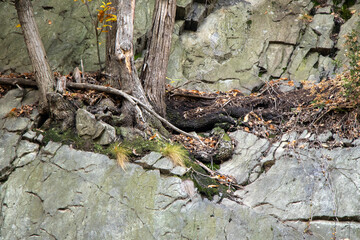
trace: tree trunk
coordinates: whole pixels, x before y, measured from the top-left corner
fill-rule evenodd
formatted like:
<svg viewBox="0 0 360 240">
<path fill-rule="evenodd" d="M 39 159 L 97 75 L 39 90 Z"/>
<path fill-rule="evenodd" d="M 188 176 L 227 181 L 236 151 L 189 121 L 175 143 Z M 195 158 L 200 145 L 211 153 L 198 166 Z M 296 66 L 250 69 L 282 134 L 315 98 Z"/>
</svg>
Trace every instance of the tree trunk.
<svg viewBox="0 0 360 240">
<path fill-rule="evenodd" d="M 43 109 L 48 107 L 48 102 L 46 96 L 47 92 L 53 92 L 54 84 L 54 79 L 53 74 L 48 63 L 45 50 L 42 42 L 40 36 L 38 28 L 34 18 L 32 5 L 30 0 L 15 0 L 15 5 L 20 23 L 22 28 L 25 41 L 29 55 L 35 74 L 37 84 L 40 91 L 41 108 Z"/>
<path fill-rule="evenodd" d="M 147 53 L 145 57 L 141 75 L 141 79 L 144 84 L 145 91 L 148 97 L 150 102 L 154 108 L 161 116 L 165 116 L 166 112 L 165 95 L 165 91 L 167 67 L 171 48 L 171 40 L 174 26 L 176 9 L 176 0 L 157 0 L 154 9 L 151 37 L 147 49 Z"/>
<path fill-rule="evenodd" d="M 106 34 L 106 54 L 105 67 L 105 71 L 110 77 L 108 83 L 109 84 L 115 88 L 121 89 L 120 80 L 120 70 L 119 65 L 117 59 L 115 55 L 115 46 L 117 27 L 117 22 L 113 22 L 111 21 L 107 23 L 108 25 L 112 26 L 108 31 Z M 115 9 L 119 6 L 118 5 L 119 0 L 113 0 L 111 6 L 116 6 L 114 7 L 115 8 L 110 10 L 109 14 L 117 14 Z"/>
<path fill-rule="evenodd" d="M 115 56 L 118 62 L 118 66 L 120 70 L 120 75 L 121 89 L 126 92 L 130 92 L 132 96 L 138 99 L 147 106 L 151 108 L 150 104 L 146 97 L 145 92 L 142 86 L 134 64 L 133 45 L 133 26 L 135 6 L 135 0 L 118 0 L 117 9 L 117 15 L 118 19 L 115 46 Z M 122 107 L 122 112 L 125 116 L 124 123 L 130 126 L 136 126 L 142 128 L 144 123 L 150 120 L 151 116 L 145 111 L 143 117 L 133 110 L 135 109 L 129 101 L 124 101 Z"/>
</svg>

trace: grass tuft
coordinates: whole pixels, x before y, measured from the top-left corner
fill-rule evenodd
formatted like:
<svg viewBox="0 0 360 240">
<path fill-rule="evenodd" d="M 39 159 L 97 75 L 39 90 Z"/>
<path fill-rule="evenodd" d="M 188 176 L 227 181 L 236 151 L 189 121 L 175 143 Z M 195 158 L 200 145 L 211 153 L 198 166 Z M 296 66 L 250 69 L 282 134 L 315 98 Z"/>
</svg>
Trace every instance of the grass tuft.
<svg viewBox="0 0 360 240">
<path fill-rule="evenodd" d="M 124 147 L 119 144 L 114 144 L 111 148 L 111 153 L 115 156 L 120 167 L 124 170 L 126 169 L 126 163 L 130 162 L 129 161 L 129 157 L 131 153 L 130 150 Z"/>
<path fill-rule="evenodd" d="M 185 167 L 185 161 L 188 157 L 188 153 L 186 149 L 182 146 L 178 144 L 165 143 L 165 145 L 164 146 L 160 148 L 160 153 L 161 151 L 162 155 L 167 157 L 171 159 L 175 165 Z"/>
</svg>

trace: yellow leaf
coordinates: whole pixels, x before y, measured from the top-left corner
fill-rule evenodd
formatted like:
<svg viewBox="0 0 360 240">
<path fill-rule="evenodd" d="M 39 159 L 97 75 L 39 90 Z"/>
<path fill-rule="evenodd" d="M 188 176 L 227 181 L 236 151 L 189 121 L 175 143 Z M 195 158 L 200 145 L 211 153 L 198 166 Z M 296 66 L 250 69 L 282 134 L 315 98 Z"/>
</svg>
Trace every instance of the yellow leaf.
<svg viewBox="0 0 360 240">
<path fill-rule="evenodd" d="M 249 118 L 249 114 L 247 114 L 244 118 L 243 122 L 246 122 L 244 123 L 248 122 Z"/>
<path fill-rule="evenodd" d="M 19 25 L 16 25 L 16 29 L 17 28 L 21 27 L 21 24 L 17 24 Z"/>
<path fill-rule="evenodd" d="M 156 138 L 157 134 L 155 133 L 154 135 L 149 138 L 149 140 L 154 140 L 152 139 Z"/>
</svg>

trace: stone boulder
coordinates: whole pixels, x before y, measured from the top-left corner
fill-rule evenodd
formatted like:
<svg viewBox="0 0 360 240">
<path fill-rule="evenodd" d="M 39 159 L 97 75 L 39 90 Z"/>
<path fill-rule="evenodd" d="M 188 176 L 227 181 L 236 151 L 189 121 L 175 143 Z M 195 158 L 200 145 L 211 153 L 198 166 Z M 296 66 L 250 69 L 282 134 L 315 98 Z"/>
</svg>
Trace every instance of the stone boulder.
<svg viewBox="0 0 360 240">
<path fill-rule="evenodd" d="M 87 111 L 83 109 L 78 109 L 76 113 L 76 129 L 80 137 L 88 138 L 97 141 L 99 144 L 103 145 L 107 145 L 115 141 L 116 137 L 116 132 L 115 128 L 108 124 L 101 121 L 96 120 L 95 116 Z"/>
</svg>

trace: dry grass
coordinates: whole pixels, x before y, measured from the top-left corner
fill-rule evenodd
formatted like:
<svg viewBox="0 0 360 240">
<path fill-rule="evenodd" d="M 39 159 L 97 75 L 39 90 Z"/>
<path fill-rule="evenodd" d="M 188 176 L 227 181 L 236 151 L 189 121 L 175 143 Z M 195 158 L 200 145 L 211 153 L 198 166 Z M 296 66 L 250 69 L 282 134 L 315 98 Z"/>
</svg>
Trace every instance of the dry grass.
<svg viewBox="0 0 360 240">
<path fill-rule="evenodd" d="M 111 149 L 111 153 L 115 156 L 120 167 L 124 170 L 126 169 L 126 163 L 130 162 L 129 161 L 129 157 L 131 153 L 128 149 L 124 147 L 119 144 L 114 144 Z"/>
<path fill-rule="evenodd" d="M 165 143 L 164 147 L 161 148 L 160 151 L 162 154 L 162 155 L 167 157 L 171 159 L 175 165 L 185 167 L 185 161 L 188 157 L 188 153 L 186 149 L 182 146 L 178 144 Z"/>
</svg>

